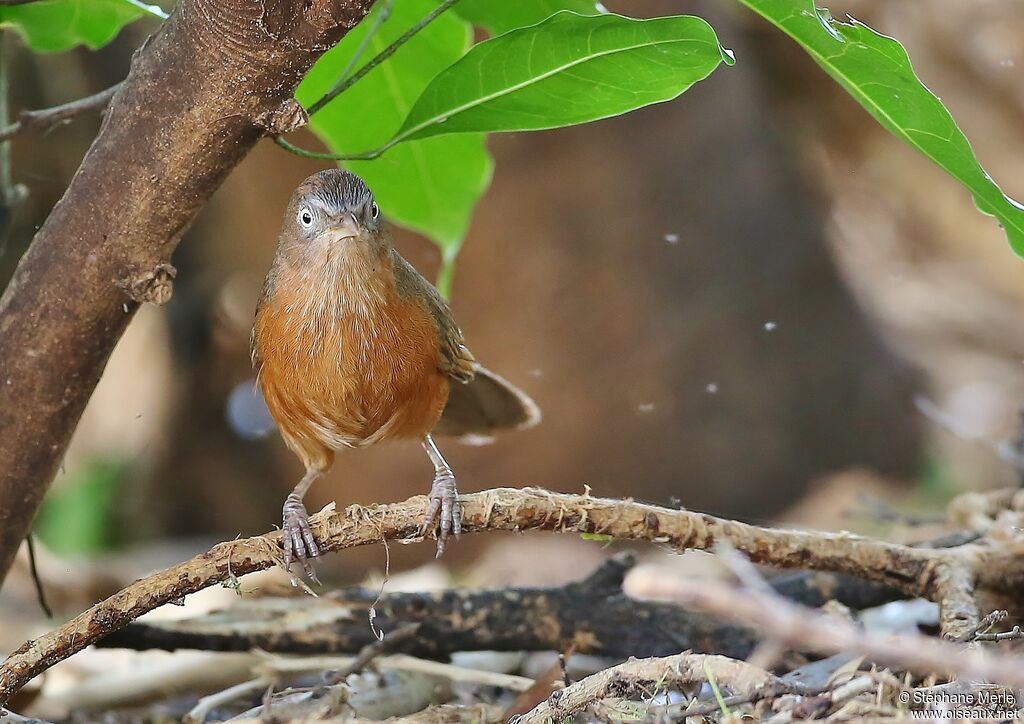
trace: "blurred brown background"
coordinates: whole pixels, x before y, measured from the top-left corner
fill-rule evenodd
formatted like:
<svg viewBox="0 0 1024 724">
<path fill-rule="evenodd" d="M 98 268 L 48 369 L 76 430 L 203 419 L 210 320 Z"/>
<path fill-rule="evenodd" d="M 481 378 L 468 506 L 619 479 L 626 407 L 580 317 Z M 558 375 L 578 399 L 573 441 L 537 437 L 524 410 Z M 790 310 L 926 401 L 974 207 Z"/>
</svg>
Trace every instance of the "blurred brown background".
<svg viewBox="0 0 1024 724">
<path fill-rule="evenodd" d="M 707 16 L 738 60 L 673 102 L 609 121 L 561 131 L 492 137 L 497 176 L 475 215 L 456 273 L 452 303 L 476 356 L 533 394 L 546 415 L 542 425 L 481 448 L 441 443 L 466 492 L 496 485 L 534 485 L 659 501 L 756 520 L 774 519 L 812 495 L 789 519 L 827 527 L 836 508 L 814 500 L 849 500 L 859 490 L 937 507 L 954 489 L 1012 483 L 1016 472 L 992 448 L 1015 434 L 1016 414 L 1024 394 L 1024 263 L 1013 255 L 996 223 L 975 211 L 968 193 L 922 157 L 884 132 L 789 40 L 733 4 L 636 1 L 607 4 L 633 16 L 688 12 Z M 48 529 L 85 528 L 93 551 L 173 537 L 219 539 L 262 532 L 279 522 L 281 501 L 300 476 L 300 466 L 276 436 L 246 441 L 228 425 L 225 410 L 230 391 L 250 377 L 248 340 L 255 298 L 273 253 L 281 212 L 294 185 L 322 165 L 289 155 L 267 141 L 239 167 L 196 222 L 174 261 L 179 271 L 173 299 L 165 308 L 142 310 L 118 348 L 83 422 L 54 493 Z M 988 170 L 1010 195 L 1024 199 L 1024 48 L 1024 6 L 1017 3 L 920 0 L 916 3 L 850 2 L 837 7 L 904 41 L 921 77 L 951 108 Z M 31 195 L 13 214 L 0 267 L 3 285 L 38 224 L 65 188 L 99 123 L 88 117 L 39 138 L 18 138 L 13 144 L 14 174 Z M 6 48 L 13 79 L 13 108 L 48 106 L 98 90 L 120 79 L 146 30 L 140 22 L 101 52 L 38 57 L 19 47 Z M 418 446 L 410 443 L 341 454 L 330 477 L 314 486 L 307 504 L 392 501 L 428 491 L 431 467 Z M 396 230 L 399 250 L 429 277 L 437 270 L 438 252 L 424 239 Z M 355 580 L 384 557 L 379 550 L 333 557 L 337 575 Z M 85 504 L 71 491 L 92 486 L 102 524 L 68 523 Z M 424 545 L 391 550 L 396 568 L 428 560 L 434 548 Z M 468 537 L 451 550 L 455 562 L 471 558 L 493 541 Z"/>
</svg>

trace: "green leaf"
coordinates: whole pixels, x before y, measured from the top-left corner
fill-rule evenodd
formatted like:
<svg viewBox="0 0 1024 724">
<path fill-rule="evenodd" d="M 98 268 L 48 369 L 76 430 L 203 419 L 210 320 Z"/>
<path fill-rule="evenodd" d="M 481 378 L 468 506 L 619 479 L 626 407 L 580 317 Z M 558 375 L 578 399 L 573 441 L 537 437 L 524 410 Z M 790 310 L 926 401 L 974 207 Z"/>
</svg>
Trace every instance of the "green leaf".
<svg viewBox="0 0 1024 724">
<path fill-rule="evenodd" d="M 342 163 L 367 181 L 385 214 L 393 221 L 427 235 L 449 254 L 454 254 L 466 233 L 472 210 L 490 182 L 493 164 L 480 133 L 427 139 L 395 146 L 375 160 Z M 406 113 L 433 77 L 463 55 L 471 42 L 471 26 L 451 12 L 443 14 L 400 48 L 395 54 L 312 117 L 310 127 L 334 153 L 353 154 L 385 145 L 399 128 Z M 373 21 L 372 17 L 367 18 L 314 66 L 296 92 L 297 99 L 308 107 L 336 82 Z M 372 39 L 358 65 L 371 58 L 437 6 L 435 0 L 395 0 L 391 15 Z"/>
<path fill-rule="evenodd" d="M 731 56 L 722 49 L 712 28 L 700 17 L 680 16 L 638 20 L 611 14 L 585 16 L 563 11 L 534 26 L 518 29 L 479 44 L 431 81 L 415 104 L 393 142 L 454 133 L 535 130 L 572 125 L 605 118 L 674 98 L 708 75 L 723 61 L 731 62 Z"/>
<path fill-rule="evenodd" d="M 484 28 L 494 36 L 511 30 L 536 24 L 562 10 L 568 10 L 585 15 L 595 15 L 605 12 L 601 6 L 593 0 L 463 0 L 453 8 L 459 15 L 471 22 Z"/>
<path fill-rule="evenodd" d="M 22 36 L 33 50 L 49 52 L 66 51 L 82 43 L 93 50 L 110 42 L 125 25 L 145 15 L 157 17 L 163 19 L 168 16 L 157 6 L 145 4 L 139 0 L 41 0 L 37 2 L 0 8 L 0 28 L 14 27 Z"/>
<path fill-rule="evenodd" d="M 80 555 L 109 549 L 114 542 L 113 505 L 125 467 L 112 461 L 96 460 L 86 465 L 72 478 L 55 487 L 46 497 L 34 524 L 34 530 L 48 547 L 55 552 Z"/>
<path fill-rule="evenodd" d="M 1024 206 L 1005 195 L 980 165 L 969 143 L 939 99 L 928 90 L 916 75 L 906 52 L 900 43 L 855 20 L 841 22 L 815 7 L 812 0 L 739 0 L 744 4 L 779 28 L 800 44 L 822 68 L 887 129 L 931 159 L 971 191 L 977 206 L 982 212 L 996 217 L 1006 232 L 1011 245 L 1017 254 L 1024 256 Z"/>
</svg>

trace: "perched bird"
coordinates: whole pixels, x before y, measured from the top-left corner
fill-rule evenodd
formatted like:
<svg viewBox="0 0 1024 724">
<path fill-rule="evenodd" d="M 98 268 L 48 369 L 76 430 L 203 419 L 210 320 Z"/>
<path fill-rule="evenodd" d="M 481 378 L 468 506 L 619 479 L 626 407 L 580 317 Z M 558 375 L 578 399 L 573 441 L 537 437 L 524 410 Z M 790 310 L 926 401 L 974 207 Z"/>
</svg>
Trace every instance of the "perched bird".
<svg viewBox="0 0 1024 724">
<path fill-rule="evenodd" d="M 261 391 L 288 447 L 299 457 L 307 471 L 283 505 L 283 543 L 286 566 L 296 557 L 310 576 L 315 577 L 308 559 L 319 554 L 302 499 L 313 482 L 331 467 L 336 450 L 410 437 L 420 441 L 435 470 L 422 530 L 425 535 L 437 522 L 437 555 L 441 556 L 450 535 L 461 532 L 461 510 L 453 472 L 435 444 L 432 433 L 460 436 L 487 435 L 499 429 L 531 427 L 540 420 L 539 408 L 524 393 L 474 360 L 444 298 L 393 247 L 373 194 L 358 175 L 332 168 L 310 176 L 295 191 L 286 210 L 275 257 L 259 299 L 252 339 L 252 357 Z"/>
</svg>

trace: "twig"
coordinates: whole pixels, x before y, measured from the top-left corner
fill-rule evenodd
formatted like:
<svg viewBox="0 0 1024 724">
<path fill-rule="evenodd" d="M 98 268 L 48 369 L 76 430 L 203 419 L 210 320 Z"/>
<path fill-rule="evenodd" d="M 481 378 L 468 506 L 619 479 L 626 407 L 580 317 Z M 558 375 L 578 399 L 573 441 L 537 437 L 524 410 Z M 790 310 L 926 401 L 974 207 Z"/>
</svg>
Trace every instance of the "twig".
<svg viewBox="0 0 1024 724">
<path fill-rule="evenodd" d="M 533 685 L 534 681 L 527 677 L 466 667 L 413 657 L 403 654 L 395 654 L 380 659 L 379 664 L 381 670 L 415 672 L 445 678 L 451 681 L 503 688 L 519 692 L 524 691 Z"/>
<path fill-rule="evenodd" d="M 986 641 L 995 642 L 1007 640 L 1015 640 L 1024 638 L 1024 633 L 1019 625 L 1015 625 L 1010 631 L 985 633 L 980 633 L 975 636 L 975 641 Z"/>
<path fill-rule="evenodd" d="M 317 112 L 387 59 L 393 55 L 398 49 L 442 14 L 458 2 L 460 0 L 445 0 L 425 16 L 348 78 L 343 76 L 340 81 L 323 96 L 308 108 L 308 114 L 311 116 Z"/>
<path fill-rule="evenodd" d="M 182 721 L 183 724 L 202 724 L 210 713 L 216 709 L 253 693 L 267 690 L 275 681 L 268 677 L 260 677 L 255 679 L 237 684 L 228 688 L 205 697 L 200 698 L 196 704 L 185 716 Z"/>
<path fill-rule="evenodd" d="M 1024 689 L 1024 659 L 1001 654 L 969 649 L 961 644 L 931 639 L 920 635 L 886 636 L 864 632 L 851 622 L 793 604 L 777 596 L 705 581 L 682 581 L 674 599 L 683 606 L 750 626 L 795 648 L 822 654 L 849 653 L 862 653 L 875 662 L 924 675 L 939 672 L 948 672 L 973 680 L 985 680 Z"/>
<path fill-rule="evenodd" d="M 378 638 L 373 642 L 363 647 L 351 663 L 337 670 L 331 672 L 325 677 L 328 684 L 332 684 L 342 682 L 351 675 L 361 671 L 376 658 L 386 653 L 393 651 L 404 641 L 412 637 L 420 629 L 420 624 L 414 623 L 402 627 L 385 637 Z"/>
<path fill-rule="evenodd" d="M 1012 541 L 1003 541 L 997 546 L 971 544 L 952 549 L 929 550 L 878 541 L 854 535 L 763 528 L 684 510 L 674 510 L 634 502 L 555 493 L 536 488 L 518 489 L 502 488 L 461 496 L 465 533 L 493 530 L 543 530 L 579 533 L 597 533 L 624 540 L 645 540 L 682 549 L 710 550 L 723 538 L 755 562 L 789 568 L 817 568 L 848 573 L 898 588 L 909 595 L 946 596 L 950 577 L 942 578 L 941 572 L 968 565 L 978 572 L 980 581 L 995 590 L 1012 590 L 1024 576 L 1024 561 Z M 156 607 L 227 579 L 229 561 L 235 576 L 281 564 L 280 532 L 218 544 L 206 553 L 138 581 L 56 629 L 24 645 L 0 666 L 0 705 L 29 680 L 56 663 Z M 418 529 L 428 502 L 422 495 L 400 503 L 368 507 L 354 506 L 337 513 L 332 504 L 311 519 L 312 529 L 325 552 L 375 543 L 383 538 L 411 541 L 420 539 Z"/>
<path fill-rule="evenodd" d="M 387 654 L 379 657 L 374 663 L 375 668 L 382 672 L 397 671 L 423 673 L 453 681 L 505 688 L 515 691 L 522 691 L 530 687 L 534 682 L 527 677 L 469 668 L 420 658 L 403 654 Z M 264 670 L 280 674 L 286 674 L 344 668 L 351 666 L 355 662 L 355 657 L 341 656 L 305 656 L 289 657 L 262 654 L 267 656 L 267 661 L 260 668 Z M 310 692 L 317 687 L 310 687 Z"/>
<path fill-rule="evenodd" d="M 21 111 L 16 122 L 0 129 L 0 142 L 8 140 L 21 133 L 28 132 L 43 132 L 62 122 L 91 111 L 103 110 L 107 106 L 122 84 L 118 84 L 92 95 L 61 105 L 44 109 Z"/>
<path fill-rule="evenodd" d="M 955 639 L 957 642 L 964 643 L 976 640 L 979 635 L 986 631 L 994 625 L 1006 619 L 1009 615 L 1006 610 L 993 610 L 979 621 L 977 625 L 966 631 Z"/>
<path fill-rule="evenodd" d="M 356 81 L 349 81 L 349 75 L 384 23 L 389 19 L 394 0 L 386 0 L 379 7 L 379 11 L 346 65 L 340 73 L 336 84 L 328 93 L 335 93 L 335 97 Z M 329 101 L 326 94 L 311 106 L 307 114 L 311 115 L 326 105 Z M 345 83 L 349 84 L 342 87 Z"/>
<path fill-rule="evenodd" d="M 781 692 L 803 692 L 803 687 L 798 684 L 786 682 L 780 678 L 747 663 L 716 655 L 695 654 L 687 652 L 664 658 L 635 659 L 591 675 L 565 688 L 553 692 L 547 700 L 514 720 L 518 724 L 541 724 L 551 721 L 561 721 L 594 703 L 608 698 L 651 697 L 655 683 L 673 686 L 708 681 L 709 673 L 717 682 L 731 690 L 745 693 L 768 688 Z"/>
<path fill-rule="evenodd" d="M 47 601 L 45 590 L 43 583 L 38 572 L 33 534 L 29 534 L 26 538 L 27 549 L 30 572 L 35 588 L 39 604 L 48 619 L 53 619 L 53 612 Z"/>
</svg>

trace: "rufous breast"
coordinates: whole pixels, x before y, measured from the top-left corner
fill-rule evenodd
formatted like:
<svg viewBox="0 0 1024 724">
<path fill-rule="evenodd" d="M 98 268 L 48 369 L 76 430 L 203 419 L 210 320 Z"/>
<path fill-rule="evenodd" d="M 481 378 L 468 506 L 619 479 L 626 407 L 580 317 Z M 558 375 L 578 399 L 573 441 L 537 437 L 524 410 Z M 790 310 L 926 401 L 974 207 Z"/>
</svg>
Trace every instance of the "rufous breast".
<svg viewBox="0 0 1024 724">
<path fill-rule="evenodd" d="M 269 408 L 280 424 L 284 440 L 307 462 L 345 446 L 360 446 L 394 438 L 423 437 L 435 426 L 447 400 L 449 382 L 440 371 L 437 327 L 421 299 L 402 296 L 396 287 L 391 259 L 341 247 L 313 270 L 282 265 L 275 273 L 258 310 L 254 332 L 254 352 L 259 361 L 258 380 Z"/>
</svg>

